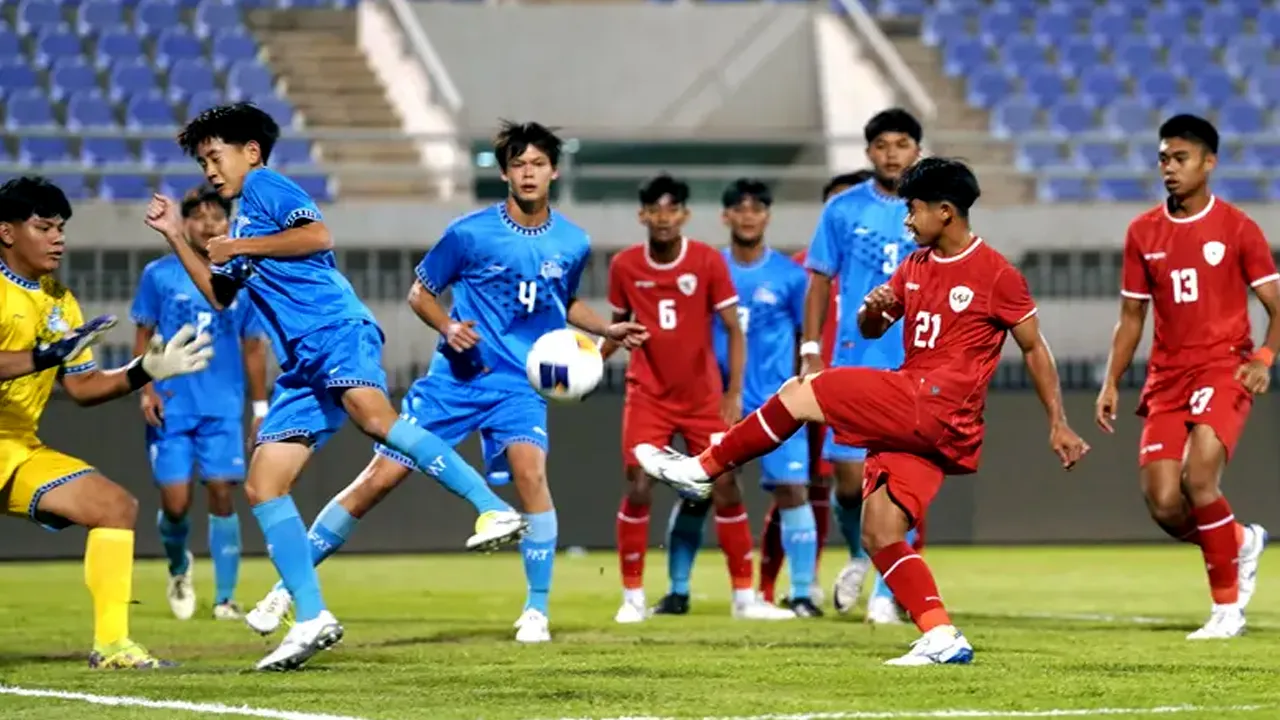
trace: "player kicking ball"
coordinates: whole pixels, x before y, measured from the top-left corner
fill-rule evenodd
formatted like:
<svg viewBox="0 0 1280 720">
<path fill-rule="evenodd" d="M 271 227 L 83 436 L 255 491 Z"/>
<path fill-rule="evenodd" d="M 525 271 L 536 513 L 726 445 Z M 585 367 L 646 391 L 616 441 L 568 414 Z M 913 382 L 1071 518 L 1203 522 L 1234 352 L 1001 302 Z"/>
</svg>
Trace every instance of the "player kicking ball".
<svg viewBox="0 0 1280 720">
<path fill-rule="evenodd" d="M 54 531 L 76 524 L 89 530 L 84 560 L 85 580 L 93 600 L 94 638 L 88 666 L 97 669 L 151 669 L 173 664 L 156 658 L 129 637 L 129 606 L 133 600 L 132 581 L 137 499 L 84 461 L 46 447 L 36 435 L 39 422 L 56 380 L 77 404 L 88 407 L 127 395 L 152 382 L 202 371 L 211 359 L 210 338 L 184 324 L 167 343 L 153 334 L 141 355 L 123 368 L 106 371 L 97 367 L 91 348 L 116 321 L 107 315 L 85 324 L 76 297 L 54 277 L 65 248 L 65 227 L 73 212 L 63 191 L 43 178 L 23 176 L 0 185 L 0 492 L 6 514 L 23 517 Z"/>
<path fill-rule="evenodd" d="M 965 165 L 950 159 L 928 157 L 905 171 L 898 190 L 909 206 L 906 224 L 922 248 L 906 258 L 887 284 L 873 290 L 857 313 L 863 337 L 879 337 L 900 318 L 907 322 L 905 363 L 896 371 L 841 366 L 790 381 L 762 407 L 729 430 L 722 441 L 693 458 L 648 444 L 634 452 L 647 473 L 684 493 L 710 493 L 711 478 L 777 448 L 809 422 L 826 422 L 841 443 L 867 448 L 861 539 L 873 563 L 923 634 L 907 654 L 887 662 L 893 666 L 971 663 L 975 652 L 967 639 L 951 622 L 927 564 L 906 541 L 906 534 L 924 514 L 947 474 L 965 474 L 977 471 L 983 437 L 986 392 L 1008 334 L 1014 337 L 1050 422 L 1049 445 L 1066 469 L 1071 469 L 1089 448 L 1067 424 L 1054 360 L 1040 333 L 1033 300 L 1018 269 L 971 231 L 967 215 L 980 193 L 976 178 Z"/>
<path fill-rule="evenodd" d="M 504 202 L 454 220 L 418 266 L 408 303 L 422 321 L 439 332 L 441 339 L 426 376 L 416 381 L 402 403 L 402 418 L 436 435 L 452 447 L 478 431 L 489 473 L 508 473 L 514 480 L 530 529 L 520 543 L 527 582 L 527 601 L 516 625 L 516 641 L 527 643 L 550 642 L 548 601 L 558 532 L 557 518 L 545 473 L 549 440 L 546 401 L 526 380 L 525 360 L 539 336 L 569 324 L 633 347 L 645 340 L 644 327 L 630 323 L 606 324 L 576 293 L 590 251 L 587 233 L 549 206 L 551 183 L 555 180 L 563 142 L 548 129 L 536 123 L 504 124 L 493 146 L 510 193 Z M 416 469 L 433 475 L 436 470 L 380 443 L 366 469 L 322 510 L 310 529 L 313 562 L 317 565 L 343 545 L 358 521 Z M 288 590 L 279 585 L 246 616 L 249 625 L 263 634 L 274 631 L 291 605 Z M 453 306 L 446 312 L 438 298 L 451 287 Z"/>
<path fill-rule="evenodd" d="M 1160 127 L 1159 165 L 1169 196 L 1167 202 L 1139 216 L 1129 226 L 1124 245 L 1120 318 L 1115 330 L 1104 383 L 1096 404 L 1096 422 L 1105 432 L 1113 432 L 1119 379 L 1132 362 L 1150 305 L 1154 313 L 1154 340 L 1137 412 L 1144 420 L 1139 453 L 1141 485 L 1152 519 L 1174 539 L 1201 547 L 1213 603 L 1209 620 L 1187 639 L 1226 639 L 1245 632 L 1245 610 L 1255 592 L 1259 560 L 1269 537 L 1263 526 L 1239 524 L 1221 489 L 1221 476 L 1247 420 L 1254 396 L 1268 390 L 1270 369 L 1280 344 L 1280 279 L 1269 246 L 1259 226 L 1241 210 L 1209 194 L 1209 177 L 1216 165 L 1219 135 L 1210 122 L 1192 115 L 1176 115 Z M 1269 319 L 1264 343 L 1254 350 L 1248 310 L 1250 288 L 1265 308 Z"/>
<path fill-rule="evenodd" d="M 291 670 L 340 641 L 345 631 L 324 603 L 306 530 L 289 490 L 312 455 L 350 418 L 366 434 L 433 470 L 433 476 L 450 491 L 469 500 L 480 514 L 468 549 L 486 549 L 517 540 L 528 526 L 445 441 L 398 415 L 388 398 L 381 358 L 384 337 L 374 318 L 336 267 L 332 237 L 312 199 L 295 183 L 266 166 L 280 133 L 270 115 L 248 103 L 212 107 L 191 120 L 178 135 L 179 146 L 199 163 L 207 180 L 224 199 L 240 198 L 230 237 L 213 238 L 208 245 L 209 264 L 187 243 L 177 202 L 157 194 L 147 210 L 146 224 L 162 234 L 201 293 L 217 311 L 228 309 L 243 287 L 266 326 L 282 371 L 258 434 L 244 488 L 274 564 L 294 602 L 297 621 L 278 647 L 257 663 L 258 670 Z"/>
<path fill-rule="evenodd" d="M 206 371 L 154 383 L 141 390 L 141 407 L 146 426 L 147 448 L 155 481 L 160 491 L 161 508 L 157 514 L 157 526 L 170 568 L 166 594 L 173 614 L 182 621 L 191 618 L 196 608 L 196 594 L 192 578 L 194 560 L 188 546 L 192 470 L 198 466 L 208 494 L 208 546 L 214 568 L 215 592 L 212 614 L 215 619 L 240 620 L 242 615 L 234 600 L 241 555 L 240 523 L 234 509 L 233 488 L 243 480 L 245 470 L 243 420 L 246 377 L 255 412 L 255 428 L 267 408 L 266 383 L 267 345 L 264 328 L 244 289 L 228 309 L 216 311 L 194 285 L 176 256 L 170 255 L 146 265 L 129 314 L 137 327 L 135 349 L 140 354 L 157 332 L 168 336 L 187 323 L 213 337 L 214 358 Z M 208 241 L 227 234 L 231 203 L 208 186 L 191 191 L 182 201 L 181 212 L 187 242 L 207 262 Z"/>
</svg>

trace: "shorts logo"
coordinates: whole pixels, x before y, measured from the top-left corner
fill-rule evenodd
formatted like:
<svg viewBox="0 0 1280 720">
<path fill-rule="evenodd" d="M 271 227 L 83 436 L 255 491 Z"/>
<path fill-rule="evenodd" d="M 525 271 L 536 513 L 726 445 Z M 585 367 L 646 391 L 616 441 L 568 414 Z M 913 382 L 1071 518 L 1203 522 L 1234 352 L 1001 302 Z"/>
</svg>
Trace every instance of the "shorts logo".
<svg viewBox="0 0 1280 720">
<path fill-rule="evenodd" d="M 697 276 L 691 273 L 687 273 L 677 277 L 677 287 L 685 296 L 692 296 L 697 288 Z"/>
<path fill-rule="evenodd" d="M 1222 261 L 1225 254 L 1225 246 L 1222 242 L 1216 241 L 1209 241 L 1204 244 L 1203 249 L 1203 255 L 1206 261 L 1212 266 L 1218 266 Z"/>
<path fill-rule="evenodd" d="M 959 313 L 965 310 L 971 303 L 975 294 L 969 287 L 962 285 L 951 288 L 949 295 L 949 303 L 953 312 Z"/>
</svg>

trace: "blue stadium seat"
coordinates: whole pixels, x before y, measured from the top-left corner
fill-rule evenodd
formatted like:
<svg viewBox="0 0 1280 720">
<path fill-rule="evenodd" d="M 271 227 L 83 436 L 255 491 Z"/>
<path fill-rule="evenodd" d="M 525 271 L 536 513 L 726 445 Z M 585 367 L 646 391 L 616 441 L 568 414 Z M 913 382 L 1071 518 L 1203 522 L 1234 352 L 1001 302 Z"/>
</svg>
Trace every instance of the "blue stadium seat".
<svg viewBox="0 0 1280 720">
<path fill-rule="evenodd" d="M 1244 15 L 1230 3 L 1221 3 L 1207 9 L 1200 22 L 1200 34 L 1203 39 L 1217 47 L 1224 47 L 1244 33 Z"/>
<path fill-rule="evenodd" d="M 216 90 L 216 83 L 212 68 L 203 59 L 184 59 L 176 62 L 169 72 L 169 79 L 168 92 L 171 99 L 176 102 L 182 101 L 197 93 Z"/>
<path fill-rule="evenodd" d="M 108 89 L 110 95 L 117 103 L 137 95 L 153 92 L 158 88 L 157 78 L 149 63 L 141 59 L 129 59 L 118 61 L 113 65 L 108 75 Z"/>
<path fill-rule="evenodd" d="M 90 128 L 114 128 L 118 126 L 114 111 L 110 104 L 99 90 L 94 89 L 71 96 L 67 104 L 66 127 L 72 131 Z"/>
<path fill-rule="evenodd" d="M 1280 202 L 1280 176 L 1274 176 L 1267 185 L 1267 198 L 1272 201 Z"/>
<path fill-rule="evenodd" d="M 992 3 L 991 8 L 1005 10 L 1012 12 L 1019 19 L 1020 24 L 1032 21 L 1036 16 L 1039 6 L 1036 2 L 1013 0 L 998 0 Z"/>
<path fill-rule="evenodd" d="M 927 46 L 936 47 L 941 45 L 944 37 L 960 27 L 964 27 L 966 22 L 966 16 L 959 10 L 940 9 L 936 6 L 924 14 L 922 21 L 921 34 L 922 40 Z"/>
<path fill-rule="evenodd" d="M 1217 127 L 1225 135 L 1237 135 L 1256 134 L 1265 131 L 1266 121 L 1264 114 L 1260 108 L 1252 102 L 1242 97 L 1232 97 L 1224 102 L 1219 108 Z"/>
<path fill-rule="evenodd" d="M 21 57 L 0 58 L 0 99 L 15 92 L 37 88 L 39 84 L 39 79 L 34 70 Z"/>
<path fill-rule="evenodd" d="M 1104 201 L 1123 202 L 1135 202 L 1153 199 L 1153 189 L 1151 180 L 1141 177 L 1104 177 L 1098 181 L 1097 198 Z"/>
<path fill-rule="evenodd" d="M 1093 3 L 1087 2 L 1080 2 L 1073 0 L 1050 0 L 1049 7 L 1055 9 L 1068 15 L 1072 23 L 1079 25 L 1088 22 L 1095 7 Z"/>
<path fill-rule="evenodd" d="M 84 0 L 76 14 L 76 29 L 81 36 L 88 36 L 96 34 L 106 28 L 112 28 L 124 24 L 124 6 L 121 0 Z"/>
<path fill-rule="evenodd" d="M 1256 34 L 1237 36 L 1223 50 L 1223 66 L 1237 78 L 1244 78 L 1250 76 L 1257 70 L 1268 66 L 1271 46 L 1265 38 Z"/>
<path fill-rule="evenodd" d="M 1273 65 L 1259 70 L 1249 79 L 1248 90 L 1251 96 L 1259 103 L 1274 110 L 1280 107 L 1280 66 Z"/>
<path fill-rule="evenodd" d="M 1081 73 L 1084 69 L 1098 65 L 1102 62 L 1102 53 L 1092 38 L 1074 35 L 1061 42 L 1056 49 L 1059 64 L 1065 72 L 1074 75 Z"/>
<path fill-rule="evenodd" d="M 227 75 L 226 88 L 228 98 L 233 101 L 242 101 L 258 95 L 266 95 L 275 93 L 274 79 L 270 71 L 256 61 L 243 61 L 232 65 Z"/>
<path fill-rule="evenodd" d="M 51 176 L 49 179 L 61 189 L 70 201 L 86 200 L 90 198 L 92 194 L 86 179 L 83 175 L 72 175 L 61 174 Z"/>
<path fill-rule="evenodd" d="M 333 198 L 330 187 L 329 179 L 323 175 L 296 175 L 292 179 L 317 202 L 330 202 Z"/>
<path fill-rule="evenodd" d="M 96 71 L 80 57 L 73 58 L 63 58 L 54 63 L 49 75 L 49 87 L 52 98 L 57 102 L 63 101 L 71 94 L 83 91 L 95 90 L 99 88 Z"/>
<path fill-rule="evenodd" d="M 1230 202 L 1239 203 L 1261 202 L 1266 198 L 1262 183 L 1257 178 L 1239 177 L 1221 177 L 1215 178 L 1213 190 L 1215 194 Z"/>
<path fill-rule="evenodd" d="M 1149 108 L 1163 108 L 1180 96 L 1181 90 L 1178 79 L 1171 71 L 1163 69 L 1153 69 L 1138 79 L 1136 86 L 1137 95 Z"/>
<path fill-rule="evenodd" d="M 1075 34 L 1077 23 L 1076 18 L 1070 11 L 1063 8 L 1050 6 L 1041 9 L 1035 14 L 1033 34 L 1036 41 L 1045 47 L 1056 47 L 1060 46 Z"/>
<path fill-rule="evenodd" d="M 1194 98 L 1199 102 L 1209 107 L 1219 107 L 1229 99 L 1237 96 L 1234 80 L 1230 74 L 1225 69 L 1218 65 L 1209 65 L 1201 68 L 1192 80 L 1192 90 Z"/>
<path fill-rule="evenodd" d="M 1232 7 L 1244 17 L 1250 19 L 1254 19 L 1258 17 L 1264 6 L 1268 4 L 1268 0 L 1231 0 Z"/>
<path fill-rule="evenodd" d="M 22 0 L 17 6 L 15 27 L 20 35 L 30 35 L 40 31 L 57 29 L 63 26 L 63 20 L 61 10 L 57 3 L 52 0 Z"/>
<path fill-rule="evenodd" d="M 126 27 L 120 26 L 111 29 L 102 31 L 98 38 L 95 56 L 95 62 L 100 69 L 104 69 L 119 61 L 127 60 L 135 61 L 142 57 L 143 53 L 140 39 L 132 30 Z"/>
<path fill-rule="evenodd" d="M 988 62 L 988 52 L 985 46 L 977 39 L 965 37 L 946 44 L 943 49 L 943 54 L 944 71 L 947 76 L 953 77 L 965 75 Z"/>
<path fill-rule="evenodd" d="M 1147 38 L 1139 36 L 1128 36 L 1121 40 L 1112 50 L 1113 59 L 1116 66 L 1127 76 L 1131 78 L 1137 78 L 1154 69 L 1159 68 L 1160 62 L 1156 49 Z"/>
<path fill-rule="evenodd" d="M 214 36 L 211 49 L 211 56 L 215 70 L 224 71 L 232 64 L 236 62 L 257 60 L 259 49 L 257 44 L 253 37 L 243 30 L 239 29 L 219 30 Z"/>
<path fill-rule="evenodd" d="M 1069 97 L 1060 101 L 1049 112 L 1049 126 L 1053 132 L 1063 135 L 1071 135 L 1093 130 L 1095 126 L 1093 111 L 1081 101 Z"/>
<path fill-rule="evenodd" d="M 1193 18 L 1200 18 L 1204 13 L 1206 9 L 1207 3 L 1202 0 L 1163 0 L 1162 4 L 1165 9 L 1174 12 Z"/>
<path fill-rule="evenodd" d="M 1090 105 L 1096 108 L 1106 107 L 1126 93 L 1124 83 L 1118 72 L 1109 66 L 1105 65 L 1100 65 L 1087 68 L 1078 76 L 1078 85 L 1081 98 Z"/>
<path fill-rule="evenodd" d="M 1090 32 L 1098 43 L 1105 47 L 1112 47 L 1132 33 L 1134 25 L 1133 21 L 1129 13 L 1119 7 L 1104 5 L 1093 12 L 1089 24 Z"/>
<path fill-rule="evenodd" d="M 202 111 L 220 104 L 223 102 L 223 94 L 218 90 L 209 91 L 196 93 L 189 99 L 186 105 L 186 113 L 181 119 L 184 121 L 189 120 L 197 115 Z"/>
<path fill-rule="evenodd" d="M 190 162 L 181 149 L 174 140 L 167 138 L 149 138 L 143 140 L 140 147 L 142 162 L 150 166 L 159 167 L 170 165 L 184 165 Z"/>
<path fill-rule="evenodd" d="M 1129 97 L 1124 97 L 1115 100 L 1106 106 L 1103 112 L 1103 125 L 1106 130 L 1116 135 L 1125 136 L 1146 133 L 1152 131 L 1154 126 L 1151 111 L 1139 101 Z"/>
<path fill-rule="evenodd" d="M 1242 162 L 1251 167 L 1273 170 L 1280 168 L 1280 142 L 1272 141 L 1264 141 L 1257 143 L 1247 143 L 1242 149 Z"/>
<path fill-rule="evenodd" d="M 970 75 L 967 82 L 966 102 L 971 106 L 986 110 L 990 109 L 999 104 L 1012 93 L 1012 84 L 1002 67 L 987 66 Z"/>
<path fill-rule="evenodd" d="M 953 11 L 961 13 L 967 16 L 972 16 L 976 14 L 986 7 L 985 3 L 981 0 L 935 0 L 934 4 L 934 8 L 941 11 Z"/>
<path fill-rule="evenodd" d="M 990 47 L 997 46 L 1016 36 L 1020 33 L 1021 19 L 1010 7 L 996 6 L 982 12 L 978 22 L 979 36 L 983 43 Z"/>
<path fill-rule="evenodd" d="M 1074 164 L 1081 169 L 1096 170 L 1102 170 L 1123 167 L 1128 163 L 1124 150 L 1117 143 L 1108 142 L 1084 141 L 1076 143 L 1073 148 L 1072 156 Z"/>
<path fill-rule="evenodd" d="M 1041 201 L 1048 202 L 1084 202 L 1093 198 L 1085 178 L 1073 177 L 1049 177 L 1041 180 L 1038 184 L 1038 196 Z"/>
<path fill-rule="evenodd" d="M 36 38 L 35 49 L 35 60 L 37 65 L 42 68 L 48 68 L 59 59 L 81 57 L 83 50 L 80 39 L 68 29 L 62 27 L 55 29 L 45 30 Z"/>
<path fill-rule="evenodd" d="M 1129 152 L 1129 165 L 1134 168 L 1155 171 L 1158 166 L 1158 143 L 1154 141 L 1145 139 L 1130 143 Z"/>
<path fill-rule="evenodd" d="M 1183 78 L 1193 78 L 1203 69 L 1217 64 L 1214 51 L 1211 47 L 1199 39 L 1192 37 L 1185 37 L 1175 41 L 1167 47 L 1168 67 Z"/>
<path fill-rule="evenodd" d="M 53 128 L 59 125 L 54 114 L 52 106 L 44 91 L 38 88 L 14 91 L 10 93 L 6 102 L 5 125 L 8 130 L 15 130 L 26 128 Z"/>
<path fill-rule="evenodd" d="M 56 164 L 67 163 L 71 161 L 71 155 L 67 139 L 56 137 L 21 137 L 18 141 L 18 158 L 20 163 L 33 165 Z"/>
<path fill-rule="evenodd" d="M 176 125 L 173 115 L 172 108 L 162 94 L 154 92 L 149 94 L 135 96 L 129 101 L 125 111 L 125 121 L 127 126 L 134 129 L 153 128 L 168 128 Z"/>
<path fill-rule="evenodd" d="M 1026 141 L 1018 144 L 1015 162 L 1019 170 L 1026 172 L 1031 171 L 1036 171 L 1063 166 L 1066 163 L 1061 151 L 1061 144 L 1055 141 Z"/>
<path fill-rule="evenodd" d="M 1020 68 L 1029 67 L 1044 64 L 1047 60 L 1047 54 L 1044 47 L 1031 38 L 1024 35 L 1014 37 L 999 46 L 1000 62 L 1013 73 L 1017 73 Z"/>
<path fill-rule="evenodd" d="M 168 174 L 161 177 L 158 190 L 161 193 L 170 197 L 181 197 L 188 191 L 203 184 L 205 179 L 198 174 L 184 173 Z"/>
<path fill-rule="evenodd" d="M 1153 8 L 1143 19 L 1143 29 L 1146 35 L 1162 45 L 1167 45 L 1188 35 L 1189 31 L 1186 15 L 1178 11 L 1164 8 Z"/>
<path fill-rule="evenodd" d="M 1053 105 L 1061 98 L 1067 95 L 1066 81 L 1056 67 L 1042 65 L 1026 69 L 1022 72 L 1023 88 L 1023 94 L 1031 98 L 1040 108 L 1047 108 Z"/>
<path fill-rule="evenodd" d="M 201 42 L 186 27 L 171 27 L 161 31 L 156 42 L 156 64 L 163 69 L 172 67 L 177 61 L 201 59 L 205 56 Z"/>
<path fill-rule="evenodd" d="M 251 98 L 251 102 L 270 115 L 282 127 L 288 127 L 293 125 L 295 121 L 294 107 L 287 101 L 274 94 L 267 95 L 259 95 Z"/>
<path fill-rule="evenodd" d="M 147 36 L 154 36 L 168 29 L 175 28 L 181 24 L 180 10 L 175 0 L 141 0 L 135 9 L 134 14 L 135 27 L 140 34 Z"/>
<path fill-rule="evenodd" d="M 150 178 L 139 175 L 104 175 L 101 179 L 99 190 L 99 197 L 104 200 L 129 201 L 148 200 L 154 191 Z"/>
<path fill-rule="evenodd" d="M 311 144 L 309 140 L 296 138 L 286 138 L 278 141 L 272 152 L 271 163 L 291 167 L 311 165 L 313 161 Z"/>
<path fill-rule="evenodd" d="M 22 50 L 18 35 L 0 21 L 0 60 L 11 58 L 22 54 Z"/>
<path fill-rule="evenodd" d="M 240 12 L 234 3 L 223 0 L 202 0 L 195 9 L 193 26 L 198 37 L 207 39 L 217 32 L 230 29 L 235 29 L 241 27 L 241 19 Z"/>
<path fill-rule="evenodd" d="M 992 134 L 998 138 L 1006 139 L 1037 130 L 1039 124 L 1038 120 L 1039 110 L 1032 101 L 1024 97 L 1014 97 L 995 108 L 991 115 Z"/>
<path fill-rule="evenodd" d="M 80 159 L 85 165 L 96 166 L 115 164 L 131 163 L 135 160 L 125 140 L 120 138 L 91 137 L 82 139 Z"/>
</svg>

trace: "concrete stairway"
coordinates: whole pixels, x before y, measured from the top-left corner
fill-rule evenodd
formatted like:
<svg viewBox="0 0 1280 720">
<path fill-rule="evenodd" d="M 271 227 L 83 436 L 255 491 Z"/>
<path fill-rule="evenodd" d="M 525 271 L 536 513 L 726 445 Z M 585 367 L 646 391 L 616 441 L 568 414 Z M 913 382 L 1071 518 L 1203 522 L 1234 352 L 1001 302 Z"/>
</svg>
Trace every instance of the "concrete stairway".
<svg viewBox="0 0 1280 720">
<path fill-rule="evenodd" d="M 347 10 L 253 10 L 247 16 L 248 25 L 266 51 L 268 64 L 281 80 L 285 96 L 295 105 L 308 127 L 329 129 L 388 130 L 388 140 L 324 140 L 318 143 L 321 162 L 397 165 L 404 166 L 418 164 L 419 154 L 410 139 L 389 137 L 401 128 L 400 119 L 385 96 L 385 91 L 356 43 L 356 12 Z M 380 174 L 367 170 L 336 173 L 341 198 L 430 197 L 435 190 L 427 170 Z"/>
</svg>

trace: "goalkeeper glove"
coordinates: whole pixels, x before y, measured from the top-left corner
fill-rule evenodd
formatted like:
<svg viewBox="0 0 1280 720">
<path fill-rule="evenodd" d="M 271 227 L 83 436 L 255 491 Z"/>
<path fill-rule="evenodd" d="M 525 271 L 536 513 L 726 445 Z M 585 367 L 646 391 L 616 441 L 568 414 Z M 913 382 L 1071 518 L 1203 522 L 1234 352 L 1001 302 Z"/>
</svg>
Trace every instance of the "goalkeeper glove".
<svg viewBox="0 0 1280 720">
<path fill-rule="evenodd" d="M 127 371 L 131 386 L 134 390 L 154 380 L 162 380 L 170 377 L 198 372 L 206 369 L 213 354 L 211 346 L 212 339 L 206 332 L 197 336 L 194 327 L 189 324 L 183 326 L 166 342 L 158 335 L 153 335 L 144 354 L 132 362 Z"/>
<path fill-rule="evenodd" d="M 104 334 L 117 324 L 117 318 L 112 315 L 104 315 L 96 318 L 73 330 L 57 341 L 37 345 L 32 351 L 34 369 L 37 372 L 61 365 L 65 361 L 78 356 L 101 339 Z"/>
</svg>

